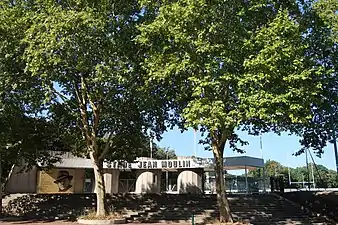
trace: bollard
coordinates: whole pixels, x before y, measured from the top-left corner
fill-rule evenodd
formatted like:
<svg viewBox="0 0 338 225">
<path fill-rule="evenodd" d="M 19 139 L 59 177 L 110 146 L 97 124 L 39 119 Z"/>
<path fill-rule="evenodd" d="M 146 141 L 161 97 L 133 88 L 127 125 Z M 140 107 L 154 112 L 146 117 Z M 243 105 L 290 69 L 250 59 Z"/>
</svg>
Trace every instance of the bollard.
<svg viewBox="0 0 338 225">
<path fill-rule="evenodd" d="M 192 225 L 196 224 L 195 223 L 194 218 L 195 220 L 194 215 L 193 213 L 192 215 L 192 221 L 191 219 Z"/>
</svg>

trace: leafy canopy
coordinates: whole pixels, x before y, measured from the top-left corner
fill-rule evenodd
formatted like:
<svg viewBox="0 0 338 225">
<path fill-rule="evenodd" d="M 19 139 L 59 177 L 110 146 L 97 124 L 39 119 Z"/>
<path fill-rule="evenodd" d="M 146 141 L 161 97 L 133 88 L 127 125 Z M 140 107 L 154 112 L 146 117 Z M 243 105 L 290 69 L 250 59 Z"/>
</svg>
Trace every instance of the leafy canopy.
<svg viewBox="0 0 338 225">
<path fill-rule="evenodd" d="M 122 1 L 86 1 L 82 0 L 66 1 L 49 1 L 35 0 L 33 1 L 18 1 L 14 3 L 2 4 L 8 12 L 9 16 L 13 16 L 12 11 L 19 11 L 22 15 L 18 18 L 13 17 L 14 23 L 21 21 L 27 25 L 17 31 L 19 35 L 16 41 L 21 50 L 20 57 L 25 66 L 24 73 L 40 81 L 39 89 L 46 95 L 42 98 L 45 103 L 45 116 L 59 120 L 63 125 L 69 128 L 79 128 L 82 137 L 76 145 L 78 153 L 84 153 L 95 152 L 95 157 L 102 159 L 106 153 L 111 152 L 106 158 L 116 158 L 117 155 L 126 158 L 132 156 L 131 152 L 137 152 L 137 147 L 149 130 L 158 138 L 166 127 L 164 122 L 168 116 L 165 106 L 161 98 L 153 98 L 149 92 L 144 90 L 143 71 L 139 65 L 142 58 L 143 50 L 132 41 L 138 33 L 136 25 L 144 21 L 137 1 L 132 0 Z M 40 99 L 29 99 L 40 106 Z"/>
<path fill-rule="evenodd" d="M 168 88 L 178 90 L 171 98 L 179 99 L 184 103 L 178 108 L 188 127 L 199 128 L 206 133 L 205 144 L 214 142 L 222 147 L 226 141 L 230 141 L 230 146 L 236 150 L 241 150 L 235 146 L 237 142 L 244 144 L 235 133 L 235 129 L 242 129 L 256 135 L 260 132 L 267 132 L 271 131 L 279 133 L 285 131 L 299 132 L 299 127 L 307 123 L 312 117 L 311 105 L 317 98 L 322 89 L 321 73 L 323 69 L 320 65 L 315 67 L 315 62 L 304 53 L 309 46 L 304 36 L 308 28 L 304 26 L 301 7 L 297 1 L 287 1 L 282 3 L 271 1 L 267 4 L 260 1 L 241 1 L 237 0 L 227 1 L 184 0 L 180 1 L 163 1 L 161 5 L 154 1 L 143 1 L 145 9 L 156 15 L 154 20 L 139 27 L 141 33 L 138 37 L 138 42 L 146 46 L 148 50 L 144 65 L 148 72 L 148 84 L 156 83 Z"/>
</svg>

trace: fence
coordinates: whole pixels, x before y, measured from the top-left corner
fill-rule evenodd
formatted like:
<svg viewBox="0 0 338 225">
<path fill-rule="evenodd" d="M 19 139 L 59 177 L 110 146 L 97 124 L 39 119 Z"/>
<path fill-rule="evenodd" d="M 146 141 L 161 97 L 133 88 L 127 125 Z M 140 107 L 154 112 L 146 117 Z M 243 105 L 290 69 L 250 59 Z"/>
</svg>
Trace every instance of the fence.
<svg viewBox="0 0 338 225">
<path fill-rule="evenodd" d="M 267 189 L 270 189 L 270 185 L 268 180 L 267 179 L 259 178 L 247 177 L 247 179 L 244 177 L 239 176 L 235 177 L 225 178 L 225 182 L 226 188 L 228 193 L 247 193 L 262 192 Z M 206 180 L 205 187 L 205 192 L 208 193 L 212 193 L 210 194 L 216 193 L 215 177 L 208 177 L 210 178 Z"/>
</svg>

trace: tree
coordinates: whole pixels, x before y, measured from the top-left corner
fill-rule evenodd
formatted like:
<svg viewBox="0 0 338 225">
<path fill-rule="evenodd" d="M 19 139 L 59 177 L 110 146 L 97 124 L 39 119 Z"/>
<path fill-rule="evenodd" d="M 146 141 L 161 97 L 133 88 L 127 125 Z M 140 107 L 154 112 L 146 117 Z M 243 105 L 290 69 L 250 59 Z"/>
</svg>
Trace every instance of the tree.
<svg viewBox="0 0 338 225">
<path fill-rule="evenodd" d="M 136 0 L 118 1 L 77 0 L 68 1 L 20 0 L 16 1 L 1 1 L 1 11 L 5 12 L 1 18 L 0 30 L 15 30 L 18 34 L 14 36 L 7 35 L 3 41 L 8 42 L 11 37 L 16 41 L 15 49 L 19 49 L 17 57 L 12 58 L 13 63 L 22 62 L 24 67 L 23 74 L 24 78 L 32 77 L 40 83 L 38 90 L 45 95 L 27 99 L 45 113 L 44 117 L 48 119 L 61 114 L 60 122 L 69 129 L 77 128 L 80 132 L 82 138 L 77 138 L 75 153 L 80 155 L 87 156 L 91 159 L 94 169 L 97 200 L 97 216 L 102 216 L 106 214 L 105 203 L 105 191 L 103 175 L 103 162 L 117 158 L 131 160 L 139 148 L 134 148 L 140 143 L 150 130 L 152 136 L 158 139 L 166 126 L 165 122 L 169 116 L 166 109 L 166 102 L 161 101 L 162 95 L 157 97 L 143 88 L 144 84 L 140 62 L 143 58 L 142 50 L 133 41 L 138 32 L 136 26 L 145 19 Z M 15 76 L 11 72 L 9 76 Z"/>
<path fill-rule="evenodd" d="M 10 175 L 11 169 L 15 166 L 21 167 L 23 171 L 31 169 L 33 167 L 39 167 L 44 166 L 44 168 L 50 168 L 57 162 L 61 160 L 60 155 L 58 154 L 51 154 L 51 151 L 63 152 L 70 151 L 70 146 L 65 137 L 56 131 L 56 127 L 52 122 L 48 122 L 40 118 L 31 118 L 23 115 L 17 114 L 13 118 L 13 114 L 9 114 L 7 110 L 5 115 L 1 113 L 0 116 L 1 121 L 0 124 L 1 127 L 0 132 L 0 148 L 2 171 L 1 181 L 3 189 L 6 184 L 7 180 Z"/>
<path fill-rule="evenodd" d="M 66 142 L 63 135 L 57 132 L 53 123 L 45 121 L 44 119 L 38 118 L 33 118 L 23 115 L 21 111 L 16 111 L 13 107 L 11 112 L 6 107 L 2 107 L 0 114 L 0 166 L 1 164 L 0 173 L 0 201 L 2 200 L 2 196 L 8 180 L 12 175 L 14 167 L 17 166 L 21 169 L 20 172 L 26 171 L 34 167 L 41 168 L 41 165 L 48 169 L 61 160 L 60 155 L 56 154 L 50 154 L 50 151 L 69 151 L 69 147 Z M 3 211 L 0 205 L 0 213 Z"/>
<path fill-rule="evenodd" d="M 336 10 L 337 8 L 337 2 L 329 0 L 321 0 L 319 1 L 315 1 L 312 6 L 305 9 L 305 13 L 308 18 L 306 22 L 309 30 L 305 37 L 310 46 L 306 49 L 306 53 L 315 63 L 314 67 L 321 68 L 323 89 L 317 101 L 312 104 L 313 115 L 307 126 L 301 131 L 302 138 L 301 143 L 303 147 L 297 154 L 304 153 L 306 149 L 314 149 L 318 156 L 323 153 L 323 149 L 327 144 L 329 142 L 334 143 L 337 135 L 338 111 L 338 93 L 337 89 L 338 83 L 337 68 L 338 50 L 337 45 L 338 37 L 337 33 L 338 29 L 338 18 Z"/>
<path fill-rule="evenodd" d="M 2 194 L 8 180 L 12 173 L 15 166 L 19 166 L 22 171 L 28 170 L 33 167 L 43 165 L 48 168 L 60 160 L 59 155 L 49 153 L 54 150 L 61 151 L 69 151 L 70 147 L 68 140 L 71 140 L 69 133 L 59 128 L 53 120 L 47 120 L 42 116 L 44 91 L 41 88 L 42 81 L 25 72 L 25 64 L 21 57 L 23 53 L 20 43 L 23 37 L 23 31 L 28 27 L 23 19 L 17 19 L 22 14 L 22 9 L 16 8 L 7 8 L 7 2 L 1 0 L 0 5 L 1 14 L 0 19 L 0 113 L 0 176 L 1 180 L 0 191 L 0 199 L 2 199 Z"/>
<path fill-rule="evenodd" d="M 273 160 L 269 160 L 265 162 L 264 167 L 265 173 L 267 177 L 276 176 L 280 174 L 285 170 L 284 166 L 283 166 L 278 162 Z M 262 177 L 262 172 L 260 168 L 257 168 L 248 172 L 248 175 L 254 177 Z"/>
<path fill-rule="evenodd" d="M 162 160 L 171 159 L 176 159 L 177 157 L 175 153 L 175 150 L 173 150 L 168 147 L 160 148 L 162 147 L 156 147 L 154 153 L 153 152 L 153 157 L 156 159 Z"/>
<path fill-rule="evenodd" d="M 151 146 L 150 143 L 150 139 L 148 136 L 144 136 L 138 147 L 136 153 L 133 158 L 138 157 L 150 157 L 150 149 L 152 146 L 152 155 L 153 159 L 161 160 L 172 159 L 176 159 L 177 157 L 175 151 L 176 150 L 173 150 L 168 147 L 159 147 L 158 144 L 154 143 L 153 142 Z M 115 159 L 120 159 L 118 158 L 117 158 Z"/>
<path fill-rule="evenodd" d="M 242 151 L 236 144 L 243 145 L 247 143 L 238 137 L 235 130 L 240 129 L 254 135 L 266 132 L 280 133 L 284 131 L 299 132 L 312 117 L 311 104 L 317 100 L 318 93 L 322 90 L 320 83 L 320 67 L 313 67 L 314 63 L 305 53 L 307 45 L 304 35 L 308 30 L 303 21 L 301 3 L 297 1 L 234 1 L 183 0 L 181 1 L 143 1 L 145 12 L 153 16 L 154 20 L 140 26 L 141 35 L 136 39 L 148 49 L 144 65 L 148 72 L 150 86 L 155 84 L 177 92 L 171 95 L 167 93 L 167 97 L 179 103 L 172 107 L 182 116 L 186 126 L 200 130 L 204 136 L 202 143 L 209 145 L 215 159 L 216 186 L 221 222 L 232 222 L 229 205 L 226 196 L 223 175 L 223 162 L 224 148 L 227 142 L 235 151 Z"/>
</svg>

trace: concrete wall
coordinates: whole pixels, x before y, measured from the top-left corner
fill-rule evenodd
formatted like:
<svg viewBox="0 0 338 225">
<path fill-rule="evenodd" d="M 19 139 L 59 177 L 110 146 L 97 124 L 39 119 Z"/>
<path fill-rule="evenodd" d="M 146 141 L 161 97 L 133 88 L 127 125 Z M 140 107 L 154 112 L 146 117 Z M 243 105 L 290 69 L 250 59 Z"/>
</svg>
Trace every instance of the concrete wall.
<svg viewBox="0 0 338 225">
<path fill-rule="evenodd" d="M 27 172 L 20 172 L 21 168 L 19 167 L 15 167 L 13 171 L 12 175 L 8 181 L 7 185 L 6 186 L 6 191 L 9 193 L 35 193 L 36 191 L 37 174 L 37 170 L 38 169 L 34 168 Z"/>
<path fill-rule="evenodd" d="M 120 171 L 118 170 L 108 169 L 104 169 L 104 178 L 106 193 L 118 193 L 119 175 Z"/>
<path fill-rule="evenodd" d="M 202 185 L 203 179 L 203 170 L 184 170 L 182 171 L 181 171 L 177 178 L 178 192 L 181 193 L 202 193 L 202 189 L 203 183 Z"/>
<path fill-rule="evenodd" d="M 137 173 L 136 183 L 135 190 L 136 193 L 160 193 L 161 187 L 161 175 L 162 171 L 160 170 L 152 170 L 148 171 L 144 170 L 138 170 Z"/>
<path fill-rule="evenodd" d="M 84 191 L 84 185 L 85 173 L 84 169 L 75 169 L 74 173 L 75 175 L 74 189 L 74 193 L 83 193 Z"/>
<path fill-rule="evenodd" d="M 84 169 L 68 169 L 64 168 L 60 169 L 55 168 L 57 169 L 53 169 L 46 171 L 38 171 L 37 188 L 37 193 L 83 193 L 83 189 L 85 172 Z M 61 190 L 59 185 L 56 181 L 61 177 L 67 177 L 69 186 L 64 189 Z"/>
</svg>

